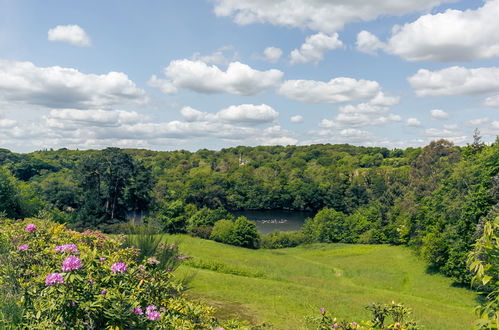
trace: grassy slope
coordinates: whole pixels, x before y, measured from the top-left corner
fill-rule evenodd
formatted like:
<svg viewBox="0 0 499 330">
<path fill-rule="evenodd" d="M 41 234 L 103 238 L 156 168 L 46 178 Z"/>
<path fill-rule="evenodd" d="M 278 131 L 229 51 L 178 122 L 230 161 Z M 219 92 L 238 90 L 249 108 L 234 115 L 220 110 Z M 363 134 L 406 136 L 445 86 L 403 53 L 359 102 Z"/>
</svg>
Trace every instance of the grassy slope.
<svg viewBox="0 0 499 330">
<path fill-rule="evenodd" d="M 292 329 L 307 328 L 306 315 L 318 316 L 318 307 L 325 307 L 337 317 L 355 320 L 369 319 L 369 313 L 362 307 L 372 302 L 402 302 L 413 309 L 415 319 L 426 329 L 469 329 L 473 319 L 472 311 L 476 295 L 468 290 L 451 286 L 451 281 L 440 275 L 427 274 L 425 263 L 417 258 L 408 248 L 382 245 L 321 244 L 281 250 L 251 250 L 233 247 L 205 240 L 182 236 L 180 240 L 183 253 L 194 256 L 190 265 L 183 265 L 178 273 L 183 274 L 195 273 L 190 293 L 218 307 L 227 315 L 233 313 L 253 321 L 268 321 L 277 328 Z"/>
</svg>

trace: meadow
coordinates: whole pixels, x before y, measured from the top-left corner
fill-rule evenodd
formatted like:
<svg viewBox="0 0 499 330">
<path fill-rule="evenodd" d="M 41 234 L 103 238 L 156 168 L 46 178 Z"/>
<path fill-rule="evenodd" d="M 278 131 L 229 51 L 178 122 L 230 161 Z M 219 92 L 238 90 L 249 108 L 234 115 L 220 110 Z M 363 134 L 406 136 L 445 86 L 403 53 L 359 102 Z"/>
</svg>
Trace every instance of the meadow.
<svg viewBox="0 0 499 330">
<path fill-rule="evenodd" d="M 181 252 L 192 257 L 177 270 L 178 277 L 191 276 L 189 295 L 219 308 L 219 317 L 235 317 L 256 323 L 269 322 L 275 329 L 305 329 L 310 327 L 310 317 L 319 316 L 319 308 L 323 307 L 339 319 L 368 320 L 370 315 L 363 307 L 373 302 L 388 303 L 392 301 L 401 302 L 413 309 L 413 317 L 423 329 L 469 329 L 474 321 L 473 308 L 477 303 L 477 294 L 465 288 L 454 286 L 452 280 L 428 270 L 427 265 L 411 249 L 401 246 L 349 244 L 315 244 L 276 250 L 253 250 L 226 245 L 185 235 L 165 235 L 168 241 L 179 241 Z"/>
</svg>

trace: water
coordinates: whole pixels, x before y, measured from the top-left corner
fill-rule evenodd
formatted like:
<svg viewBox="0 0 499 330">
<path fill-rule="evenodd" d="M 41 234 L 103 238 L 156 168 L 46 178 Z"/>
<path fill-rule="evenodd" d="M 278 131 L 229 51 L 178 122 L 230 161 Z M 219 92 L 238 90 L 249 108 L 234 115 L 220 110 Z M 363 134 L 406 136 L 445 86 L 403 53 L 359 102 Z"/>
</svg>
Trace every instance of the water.
<svg viewBox="0 0 499 330">
<path fill-rule="evenodd" d="M 278 230 L 281 231 L 298 231 L 302 226 L 306 218 L 313 217 L 315 213 L 309 212 L 290 211 L 282 210 L 262 210 L 256 211 L 250 210 L 252 211 L 237 211 L 232 213 L 237 217 L 241 215 L 255 222 L 257 230 L 262 234 L 266 234 L 272 231 Z"/>
</svg>

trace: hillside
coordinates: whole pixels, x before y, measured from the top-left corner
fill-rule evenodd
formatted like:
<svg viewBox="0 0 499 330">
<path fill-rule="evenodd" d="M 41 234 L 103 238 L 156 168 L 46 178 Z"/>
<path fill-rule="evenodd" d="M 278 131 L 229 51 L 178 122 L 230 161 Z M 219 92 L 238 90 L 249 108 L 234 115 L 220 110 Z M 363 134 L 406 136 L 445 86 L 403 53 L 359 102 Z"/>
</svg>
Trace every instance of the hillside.
<svg viewBox="0 0 499 330">
<path fill-rule="evenodd" d="M 377 245 L 317 244 L 278 250 L 251 250 L 229 246 L 183 235 L 168 236 L 168 240 L 180 240 L 180 250 L 194 258 L 185 263 L 178 271 L 181 275 L 195 275 L 191 284 L 190 295 L 200 298 L 220 308 L 222 315 L 238 316 L 256 322 L 268 321 L 278 329 L 295 329 L 307 327 L 306 316 L 317 316 L 319 307 L 324 307 L 339 318 L 368 319 L 370 314 L 361 307 L 373 302 L 402 302 L 413 309 L 414 319 L 426 329 L 469 329 L 474 317 L 472 310 L 476 303 L 476 294 L 465 288 L 454 287 L 451 280 L 441 275 L 428 272 L 426 264 L 408 248 L 399 246 Z"/>
</svg>

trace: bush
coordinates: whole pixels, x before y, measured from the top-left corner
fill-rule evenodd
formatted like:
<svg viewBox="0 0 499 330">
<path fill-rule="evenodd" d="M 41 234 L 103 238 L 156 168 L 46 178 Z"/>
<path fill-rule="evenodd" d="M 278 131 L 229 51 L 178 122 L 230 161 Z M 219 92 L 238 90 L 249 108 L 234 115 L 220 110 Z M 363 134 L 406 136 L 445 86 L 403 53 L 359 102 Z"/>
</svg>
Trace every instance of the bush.
<svg viewBox="0 0 499 330">
<path fill-rule="evenodd" d="M 367 310 L 371 311 L 372 316 L 372 320 L 368 321 L 359 321 L 358 323 L 354 321 L 339 320 L 328 313 L 325 308 L 320 308 L 321 317 L 317 319 L 316 323 L 318 323 L 317 330 L 340 329 L 344 330 L 359 329 L 367 330 L 382 329 L 394 329 L 413 330 L 417 329 L 417 324 L 412 320 L 408 319 L 412 312 L 411 310 L 403 305 L 392 301 L 390 304 L 384 304 L 374 303 L 366 307 Z"/>
<path fill-rule="evenodd" d="M 260 237 L 255 225 L 255 224 L 244 217 L 240 217 L 233 221 L 223 219 L 216 222 L 213 228 L 210 238 L 216 241 L 232 245 L 256 249 L 259 247 Z"/>
<path fill-rule="evenodd" d="M 176 329 L 213 328 L 225 324 L 213 316 L 212 308 L 188 301 L 182 294 L 182 286 L 176 282 L 171 270 L 161 266 L 161 258 L 153 257 L 141 259 L 141 252 L 136 248 L 122 248 L 122 239 L 112 239 L 97 231 L 88 231 L 80 233 L 66 229 L 64 225 L 43 220 L 30 219 L 16 222 L 5 220 L 0 223 L 0 328 L 59 329 L 65 328 L 80 329 L 112 328 L 141 329 Z M 230 324 L 240 324 L 231 320 Z"/>
<path fill-rule="evenodd" d="M 282 232 L 278 231 L 274 231 L 270 233 L 261 236 L 261 247 L 268 249 L 275 249 L 291 247 L 295 247 L 302 244 L 306 241 L 306 237 L 304 233 L 296 231 L 286 231 Z"/>
</svg>

